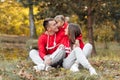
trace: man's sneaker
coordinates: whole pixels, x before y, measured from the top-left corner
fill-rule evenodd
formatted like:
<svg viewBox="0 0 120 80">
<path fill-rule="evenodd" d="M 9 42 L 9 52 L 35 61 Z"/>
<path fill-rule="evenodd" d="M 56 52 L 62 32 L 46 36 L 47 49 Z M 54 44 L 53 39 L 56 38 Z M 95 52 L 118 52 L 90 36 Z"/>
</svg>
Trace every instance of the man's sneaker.
<svg viewBox="0 0 120 80">
<path fill-rule="evenodd" d="M 79 71 L 78 67 L 79 65 L 75 63 L 71 66 L 70 71 L 74 72 L 78 72 Z"/>
<path fill-rule="evenodd" d="M 33 70 L 34 69 L 37 71 L 45 70 L 45 64 L 40 64 L 36 66 L 33 66 Z"/>
<path fill-rule="evenodd" d="M 97 75 L 97 74 L 94 68 L 92 67 L 89 69 L 90 75 Z"/>
</svg>

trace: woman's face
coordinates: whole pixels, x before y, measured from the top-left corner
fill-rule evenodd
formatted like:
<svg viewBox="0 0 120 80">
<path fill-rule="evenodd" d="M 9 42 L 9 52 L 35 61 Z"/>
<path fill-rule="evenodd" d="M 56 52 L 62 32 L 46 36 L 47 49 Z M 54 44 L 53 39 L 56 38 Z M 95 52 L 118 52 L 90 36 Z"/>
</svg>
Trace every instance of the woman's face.
<svg viewBox="0 0 120 80">
<path fill-rule="evenodd" d="M 65 30 L 65 35 L 68 35 L 68 27 L 70 26 L 67 26 Z"/>
</svg>

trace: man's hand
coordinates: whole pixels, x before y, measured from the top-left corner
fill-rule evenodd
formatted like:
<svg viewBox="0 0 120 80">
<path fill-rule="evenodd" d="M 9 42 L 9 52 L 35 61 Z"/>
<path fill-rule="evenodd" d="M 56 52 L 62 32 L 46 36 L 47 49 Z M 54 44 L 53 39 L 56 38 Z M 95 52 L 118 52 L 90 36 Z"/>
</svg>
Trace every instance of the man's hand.
<svg viewBox="0 0 120 80">
<path fill-rule="evenodd" d="M 62 50 L 66 49 L 65 48 L 65 47 L 62 43 L 61 46 L 60 44 L 58 48 Z"/>
<path fill-rule="evenodd" d="M 44 63 L 47 65 L 51 65 L 52 64 L 52 60 L 49 56 L 45 56 L 44 59 Z"/>
</svg>

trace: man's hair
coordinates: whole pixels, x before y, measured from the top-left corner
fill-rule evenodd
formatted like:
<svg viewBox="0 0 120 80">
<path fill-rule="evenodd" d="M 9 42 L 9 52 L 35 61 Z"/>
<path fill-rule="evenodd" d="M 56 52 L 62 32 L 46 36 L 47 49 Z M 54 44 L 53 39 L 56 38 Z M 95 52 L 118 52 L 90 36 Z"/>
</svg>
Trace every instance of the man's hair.
<svg viewBox="0 0 120 80">
<path fill-rule="evenodd" d="M 54 19 L 52 18 L 46 18 L 43 23 L 44 29 L 47 30 L 47 28 L 49 25 L 49 21 L 54 21 Z"/>
</svg>

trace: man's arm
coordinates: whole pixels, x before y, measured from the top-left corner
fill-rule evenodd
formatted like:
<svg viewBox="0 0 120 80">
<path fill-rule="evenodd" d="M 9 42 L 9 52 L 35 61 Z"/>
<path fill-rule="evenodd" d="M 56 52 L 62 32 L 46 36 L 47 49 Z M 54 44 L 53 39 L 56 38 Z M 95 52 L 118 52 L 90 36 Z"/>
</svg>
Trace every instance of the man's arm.
<svg viewBox="0 0 120 80">
<path fill-rule="evenodd" d="M 43 35 L 41 35 L 38 40 L 38 43 L 39 55 L 42 59 L 44 59 L 44 55 L 45 57 L 47 53 L 46 48 L 46 37 Z"/>
</svg>

